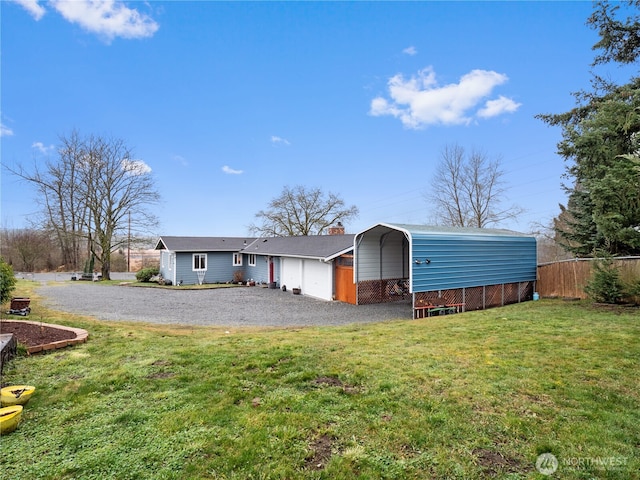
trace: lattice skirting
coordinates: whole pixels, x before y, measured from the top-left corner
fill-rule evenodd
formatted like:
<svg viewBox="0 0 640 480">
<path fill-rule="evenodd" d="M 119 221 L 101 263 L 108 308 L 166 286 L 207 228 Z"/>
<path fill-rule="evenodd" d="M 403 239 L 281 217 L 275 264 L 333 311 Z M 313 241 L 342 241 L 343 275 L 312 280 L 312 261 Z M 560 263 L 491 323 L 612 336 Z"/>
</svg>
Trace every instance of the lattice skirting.
<svg viewBox="0 0 640 480">
<path fill-rule="evenodd" d="M 415 293 L 414 306 L 419 306 L 427 304 L 464 304 L 464 310 L 478 310 L 531 300 L 533 297 L 535 282 L 524 282 L 503 284 L 475 287 Z"/>
<path fill-rule="evenodd" d="M 357 304 L 361 305 L 394 302 L 410 299 L 411 295 L 408 290 L 408 283 L 406 279 L 398 278 L 392 279 L 360 281 L 357 285 Z"/>
<path fill-rule="evenodd" d="M 414 298 L 414 307 L 421 306 L 427 304 L 464 304 L 464 310 L 478 310 L 531 300 L 532 300 L 535 286 L 535 281 L 503 284 L 425 292 L 416 292 Z M 383 280 L 362 281 L 357 284 L 357 303 L 361 305 L 366 304 L 384 303 L 405 300 L 412 296 L 404 289 L 400 290 L 394 286 L 403 283 L 404 279 L 387 279 Z"/>
</svg>

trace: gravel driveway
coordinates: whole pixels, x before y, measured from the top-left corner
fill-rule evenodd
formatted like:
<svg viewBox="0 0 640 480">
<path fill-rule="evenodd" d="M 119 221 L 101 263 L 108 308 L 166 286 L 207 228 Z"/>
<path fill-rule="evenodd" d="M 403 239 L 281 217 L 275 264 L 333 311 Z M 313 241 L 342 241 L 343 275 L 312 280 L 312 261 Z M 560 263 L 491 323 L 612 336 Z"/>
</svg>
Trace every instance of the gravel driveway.
<svg viewBox="0 0 640 480">
<path fill-rule="evenodd" d="M 52 308 L 72 313 L 86 314 L 101 320 L 138 321 L 167 324 L 226 326 L 316 326 L 374 322 L 411 318 L 411 301 L 384 304 L 356 306 L 340 302 L 329 302 L 278 290 L 259 287 L 240 287 L 200 290 L 183 290 L 133 287 L 69 281 L 70 276 L 64 273 L 52 278 L 36 275 L 33 279 L 43 283 L 36 291 L 44 297 L 44 303 Z"/>
</svg>

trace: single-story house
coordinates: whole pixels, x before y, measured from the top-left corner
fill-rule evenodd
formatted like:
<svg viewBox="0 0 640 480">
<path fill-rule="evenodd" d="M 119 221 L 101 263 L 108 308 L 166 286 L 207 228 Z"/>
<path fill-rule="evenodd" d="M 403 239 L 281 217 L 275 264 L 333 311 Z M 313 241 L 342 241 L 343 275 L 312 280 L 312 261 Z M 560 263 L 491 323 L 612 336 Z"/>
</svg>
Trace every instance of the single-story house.
<svg viewBox="0 0 640 480">
<path fill-rule="evenodd" d="M 220 283 L 234 281 L 234 271 L 245 269 L 246 263 L 240 252 L 245 247 L 256 239 L 254 238 L 226 237 L 197 237 L 161 236 L 156 244 L 155 249 L 160 251 L 160 275 L 173 285 L 185 284 Z"/>
<path fill-rule="evenodd" d="M 420 313 L 428 305 L 455 305 L 463 310 L 487 308 L 532 299 L 535 288 L 537 260 L 536 241 L 535 237 L 507 230 L 445 227 L 379 223 L 357 234 L 354 241 L 354 282 L 357 287 L 357 304 L 380 303 L 407 297 L 412 299 L 415 313 Z"/>
<path fill-rule="evenodd" d="M 254 282 L 258 284 L 266 284 L 274 288 L 300 289 L 303 294 L 330 301 L 335 298 L 334 276 L 336 259 L 352 251 L 354 235 L 336 234 L 311 236 L 255 238 L 233 237 L 191 237 L 161 236 L 156 245 L 156 249 L 160 251 L 160 275 L 175 285 L 238 282 Z"/>
<path fill-rule="evenodd" d="M 174 284 L 223 283 L 234 281 L 252 281 L 275 288 L 300 289 L 303 294 L 326 300 L 339 300 L 355 304 L 365 304 L 412 300 L 415 315 L 425 314 L 429 306 L 454 305 L 456 310 L 482 309 L 532 299 L 535 288 L 537 259 L 535 237 L 507 230 L 442 227 L 380 223 L 353 235 L 345 235 L 341 229 L 332 235 L 256 238 L 230 237 L 187 237 L 161 236 L 155 248 L 160 251 L 160 274 Z"/>
</svg>

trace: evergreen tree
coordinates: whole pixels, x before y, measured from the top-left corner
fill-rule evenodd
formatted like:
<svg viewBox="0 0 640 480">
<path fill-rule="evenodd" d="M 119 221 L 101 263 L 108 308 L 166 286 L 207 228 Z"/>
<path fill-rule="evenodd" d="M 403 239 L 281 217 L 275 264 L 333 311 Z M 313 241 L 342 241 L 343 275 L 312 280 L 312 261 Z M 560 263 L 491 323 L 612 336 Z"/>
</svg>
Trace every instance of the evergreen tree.
<svg viewBox="0 0 640 480">
<path fill-rule="evenodd" d="M 567 206 L 560 205 L 561 214 L 554 219 L 554 228 L 556 232 L 558 241 L 566 250 L 579 257 L 586 257 L 592 254 L 595 250 L 602 249 L 604 244 L 602 236 L 598 234 L 597 230 L 592 218 L 594 208 L 589 194 L 582 188 L 578 185 L 574 190 L 569 192 L 570 193 Z"/>
<path fill-rule="evenodd" d="M 616 85 L 595 75 L 592 82 L 593 91 L 576 93 L 577 106 L 567 113 L 537 116 L 548 124 L 562 127 L 562 140 L 558 145 L 558 153 L 568 162 L 567 175 L 574 183 L 566 188 L 569 195 L 567 206 L 561 206 L 561 213 L 554 223 L 559 235 L 564 241 L 566 248 L 577 256 L 590 256 L 599 248 L 613 255 L 640 254 L 640 175 L 637 159 L 640 148 L 640 78 L 634 77 L 625 85 Z M 595 65 L 611 62 L 630 64 L 637 62 L 640 57 L 640 0 L 626 2 L 630 15 L 623 21 L 617 19 L 621 3 L 612 6 L 607 2 L 596 2 L 594 13 L 586 23 L 599 31 L 601 39 L 593 48 L 604 52 L 593 61 Z"/>
</svg>

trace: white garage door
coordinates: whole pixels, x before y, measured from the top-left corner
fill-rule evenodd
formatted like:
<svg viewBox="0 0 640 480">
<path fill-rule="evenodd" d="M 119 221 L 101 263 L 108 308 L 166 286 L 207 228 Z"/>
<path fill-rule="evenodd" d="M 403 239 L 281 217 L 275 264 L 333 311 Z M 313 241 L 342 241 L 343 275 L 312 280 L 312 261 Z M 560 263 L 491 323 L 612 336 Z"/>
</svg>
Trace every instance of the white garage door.
<svg viewBox="0 0 640 480">
<path fill-rule="evenodd" d="M 286 258 L 282 258 L 281 269 L 281 285 L 286 285 L 288 291 L 294 288 L 301 288 L 302 294 L 326 300 L 332 300 L 333 291 L 332 282 L 332 265 L 323 263 L 317 260 Z"/>
<path fill-rule="evenodd" d="M 307 295 L 326 300 L 332 300 L 332 288 L 331 283 L 332 275 L 331 264 L 327 264 L 316 260 L 303 260 L 303 288 L 302 293 Z"/>
<path fill-rule="evenodd" d="M 281 259 L 281 265 L 280 286 L 286 286 L 289 291 L 294 288 L 302 288 L 302 259 L 284 258 Z"/>
</svg>

